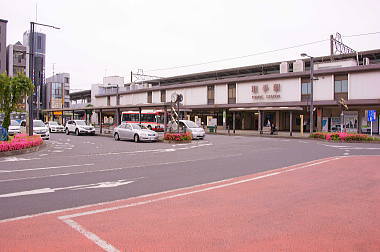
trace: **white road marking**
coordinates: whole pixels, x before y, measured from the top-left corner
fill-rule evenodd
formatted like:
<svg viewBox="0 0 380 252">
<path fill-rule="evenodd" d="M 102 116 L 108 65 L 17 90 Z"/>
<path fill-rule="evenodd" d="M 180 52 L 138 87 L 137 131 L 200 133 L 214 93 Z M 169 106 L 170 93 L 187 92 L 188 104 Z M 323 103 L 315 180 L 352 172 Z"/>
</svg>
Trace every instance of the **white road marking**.
<svg viewBox="0 0 380 252">
<path fill-rule="evenodd" d="M 23 161 L 38 160 L 43 158 L 26 158 L 10 157 L 6 157 L 8 158 L 4 158 L 3 160 L 0 160 L 0 162 L 14 162 Z"/>
<path fill-rule="evenodd" d="M 118 252 L 119 250 L 114 247 L 110 244 L 100 238 L 95 234 L 85 229 L 79 224 L 76 222 L 72 220 L 67 219 L 62 221 L 72 228 L 80 233 L 103 249 L 108 252 Z"/>
<path fill-rule="evenodd" d="M 53 169 L 66 168 L 74 167 L 89 166 L 95 165 L 94 163 L 91 163 L 87 164 L 76 164 L 72 165 L 56 166 L 47 167 L 33 168 L 26 169 L 12 170 L 3 170 L 0 172 L 9 173 L 21 172 L 28 171 L 45 170 Z"/>
<path fill-rule="evenodd" d="M 306 144 L 310 142 L 304 141 L 297 141 L 301 143 L 306 143 Z"/>
<path fill-rule="evenodd" d="M 186 148 L 169 148 L 167 149 L 160 149 L 140 150 L 136 151 L 116 152 L 96 153 L 86 154 L 82 154 L 65 156 L 61 156 L 58 158 L 64 158 L 64 157 L 68 158 L 77 157 L 100 156 L 115 155 L 119 155 L 123 154 L 126 155 L 144 153 L 166 152 L 172 152 L 178 150 L 184 150 Z M 0 162 L 21 161 L 27 161 L 35 159 L 44 159 L 42 158 L 32 158 L 28 159 L 6 158 Z M 210 146 L 214 144 L 210 143 L 206 143 L 204 144 L 199 144 L 186 147 L 187 150 L 188 149 L 196 148 L 206 146 Z M 64 151 L 62 150 L 56 150 L 50 151 L 52 150 L 47 150 L 48 152 L 52 152 L 59 153 Z M 49 157 L 50 160 L 53 157 Z M 98 148 L 99 146 L 95 147 Z"/>
<path fill-rule="evenodd" d="M 111 188 L 126 185 L 135 182 L 134 180 L 118 180 L 116 181 L 109 181 L 90 184 L 73 186 L 66 187 L 52 188 L 43 188 L 25 191 L 15 192 L 14 193 L 2 194 L 1 193 L 0 198 L 6 198 L 22 196 L 51 193 L 58 191 L 65 190 L 77 190 L 90 189 L 107 188 Z"/>
<path fill-rule="evenodd" d="M 48 175 L 42 176 L 38 176 L 19 178 L 0 180 L 0 183 L 3 182 L 19 181 L 36 179 L 53 177 L 64 176 L 92 173 L 103 172 L 115 171 L 119 170 L 130 169 L 140 168 L 147 167 L 165 165 L 193 162 L 211 160 L 224 158 L 228 158 L 242 156 L 242 154 L 238 153 L 240 154 L 236 154 L 221 156 L 211 158 L 199 159 L 186 160 L 169 162 L 159 163 L 152 163 L 140 165 L 126 167 L 122 167 L 106 169 L 94 170 L 78 172 L 66 173 Z"/>
<path fill-rule="evenodd" d="M 329 147 L 336 148 L 344 150 L 380 150 L 380 147 L 358 147 L 347 145 L 332 145 L 322 144 L 325 146 Z"/>
</svg>

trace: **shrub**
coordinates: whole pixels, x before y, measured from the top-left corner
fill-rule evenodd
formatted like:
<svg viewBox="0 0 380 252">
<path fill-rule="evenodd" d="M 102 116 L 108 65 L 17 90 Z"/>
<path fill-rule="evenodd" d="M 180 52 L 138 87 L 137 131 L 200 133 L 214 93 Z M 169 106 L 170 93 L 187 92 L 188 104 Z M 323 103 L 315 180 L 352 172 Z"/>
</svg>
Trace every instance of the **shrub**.
<svg viewBox="0 0 380 252">
<path fill-rule="evenodd" d="M 189 132 L 185 133 L 166 133 L 164 136 L 164 140 L 173 141 L 179 141 L 177 142 L 184 141 L 188 141 L 192 140 L 192 134 Z"/>
<path fill-rule="evenodd" d="M 32 136 L 29 136 L 25 134 L 17 134 L 9 141 L 0 141 L 0 152 L 10 151 L 23 149 L 37 146 L 42 145 L 43 141 L 40 136 L 36 135 Z"/>
<path fill-rule="evenodd" d="M 310 134 L 311 139 L 312 138 L 325 139 L 329 141 L 338 141 L 351 142 L 370 141 L 379 141 L 380 139 L 373 137 L 371 137 L 365 134 L 348 133 L 344 132 L 329 133 L 325 132 L 317 132 Z"/>
</svg>

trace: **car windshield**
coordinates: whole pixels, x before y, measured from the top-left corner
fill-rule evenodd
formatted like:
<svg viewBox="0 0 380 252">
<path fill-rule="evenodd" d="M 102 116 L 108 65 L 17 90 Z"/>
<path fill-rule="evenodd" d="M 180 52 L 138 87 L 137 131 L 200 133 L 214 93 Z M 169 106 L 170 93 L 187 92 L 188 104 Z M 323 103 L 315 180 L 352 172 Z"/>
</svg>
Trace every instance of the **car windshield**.
<svg viewBox="0 0 380 252">
<path fill-rule="evenodd" d="M 11 120 L 10 126 L 20 126 L 20 122 L 19 124 L 16 120 Z"/>
<path fill-rule="evenodd" d="M 141 128 L 139 125 L 135 124 L 131 124 L 132 128 L 135 129 L 140 130 Z"/>
<path fill-rule="evenodd" d="M 38 121 L 33 121 L 33 127 L 45 127 L 45 124 L 40 120 L 36 120 Z"/>
<path fill-rule="evenodd" d="M 56 122 L 49 122 L 50 126 L 51 125 L 57 126 L 59 124 Z"/>
<path fill-rule="evenodd" d="M 79 125 L 86 126 L 86 125 L 85 121 L 76 121 L 76 124 Z"/>
<path fill-rule="evenodd" d="M 185 121 L 186 126 L 189 128 L 199 128 L 199 126 L 192 121 Z"/>
</svg>

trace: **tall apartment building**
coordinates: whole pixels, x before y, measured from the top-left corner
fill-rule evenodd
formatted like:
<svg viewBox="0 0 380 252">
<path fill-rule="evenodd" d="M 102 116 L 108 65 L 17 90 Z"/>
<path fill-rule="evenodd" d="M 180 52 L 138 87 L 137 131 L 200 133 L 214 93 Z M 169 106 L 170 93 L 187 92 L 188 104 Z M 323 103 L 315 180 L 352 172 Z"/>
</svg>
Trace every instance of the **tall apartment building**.
<svg viewBox="0 0 380 252">
<path fill-rule="evenodd" d="M 48 109 L 55 108 L 69 108 L 70 106 L 70 74 L 68 73 L 58 73 L 46 79 L 46 98 L 45 102 L 46 106 Z"/>
<path fill-rule="evenodd" d="M 6 42 L 7 24 L 7 20 L 0 19 L 0 73 L 2 73 L 6 72 Z"/>
<path fill-rule="evenodd" d="M 28 70 L 29 62 L 29 54 L 27 54 L 27 47 L 22 45 L 21 42 L 17 42 L 17 43 L 13 45 L 13 44 L 8 45 L 7 50 L 7 72 L 9 76 L 14 76 L 20 73 L 27 75 L 29 74 Z"/>
<path fill-rule="evenodd" d="M 36 91 L 33 100 L 34 107 L 33 116 L 35 118 L 39 118 L 40 110 L 46 108 L 45 85 L 45 65 L 46 43 L 46 35 L 42 33 L 38 32 L 34 32 L 34 43 L 33 41 L 34 49 L 34 74 L 33 72 L 34 83 L 36 86 Z M 30 37 L 30 32 L 26 31 L 23 36 L 23 44 L 28 47 L 32 46 L 29 39 Z"/>
</svg>

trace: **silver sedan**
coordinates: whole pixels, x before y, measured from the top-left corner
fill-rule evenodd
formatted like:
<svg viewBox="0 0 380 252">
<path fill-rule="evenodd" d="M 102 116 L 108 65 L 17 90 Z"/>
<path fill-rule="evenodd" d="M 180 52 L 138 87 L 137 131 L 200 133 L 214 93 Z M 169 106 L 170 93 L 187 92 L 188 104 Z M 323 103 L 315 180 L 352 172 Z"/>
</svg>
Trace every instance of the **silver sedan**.
<svg viewBox="0 0 380 252">
<path fill-rule="evenodd" d="M 134 140 L 134 142 L 145 141 L 157 141 L 159 136 L 157 133 L 151 130 L 142 128 L 138 124 L 124 123 L 115 128 L 114 127 L 113 135 L 115 140 L 117 141 L 121 139 L 132 140 Z"/>
</svg>

